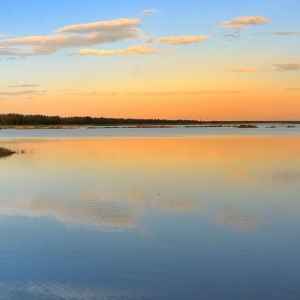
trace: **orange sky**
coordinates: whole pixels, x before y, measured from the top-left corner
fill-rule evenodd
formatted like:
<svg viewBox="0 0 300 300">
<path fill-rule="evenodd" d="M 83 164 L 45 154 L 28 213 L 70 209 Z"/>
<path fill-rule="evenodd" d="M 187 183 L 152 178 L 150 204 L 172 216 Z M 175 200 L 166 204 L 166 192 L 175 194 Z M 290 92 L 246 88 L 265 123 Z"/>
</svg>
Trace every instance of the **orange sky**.
<svg viewBox="0 0 300 300">
<path fill-rule="evenodd" d="M 65 116 L 84 115 L 99 117 L 154 118 L 213 120 L 300 120 L 300 96 L 299 19 L 297 13 L 299 6 L 292 0 L 282 3 L 277 2 L 272 6 L 263 6 L 261 1 L 255 0 L 248 4 L 228 3 L 218 10 L 220 2 L 213 0 L 206 8 L 190 0 L 175 5 L 153 1 L 156 7 L 149 9 L 143 1 L 125 7 L 107 6 L 106 12 L 91 6 L 88 0 L 79 8 L 83 15 L 77 15 L 60 3 L 62 11 L 67 10 L 68 14 L 57 16 L 55 8 L 58 2 L 53 1 L 53 8 L 34 5 L 37 0 L 28 0 L 28 10 L 21 12 L 17 5 L 8 8 L 18 15 L 20 19 L 8 18 L 0 12 L 0 113 L 44 114 Z M 38 22 L 39 15 L 43 16 L 39 26 L 33 26 L 32 17 Z M 234 6 L 234 12 L 229 8 Z"/>
</svg>

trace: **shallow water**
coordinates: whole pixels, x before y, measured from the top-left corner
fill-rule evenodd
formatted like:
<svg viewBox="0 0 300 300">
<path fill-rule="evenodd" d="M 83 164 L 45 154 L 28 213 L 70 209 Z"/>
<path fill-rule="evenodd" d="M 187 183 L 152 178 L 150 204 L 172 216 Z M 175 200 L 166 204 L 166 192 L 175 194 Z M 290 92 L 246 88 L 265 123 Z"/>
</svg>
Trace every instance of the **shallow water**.
<svg viewBox="0 0 300 300">
<path fill-rule="evenodd" d="M 0 294 L 0 299 L 219 299 L 299 299 L 300 291 L 300 238 L 300 137 L 298 128 L 289 129 L 283 128 L 268 135 L 265 128 L 254 131 L 223 128 L 185 128 L 179 129 L 159 129 L 104 129 L 0 131 L 0 144 L 18 151 L 15 155 L 0 159 Z"/>
</svg>

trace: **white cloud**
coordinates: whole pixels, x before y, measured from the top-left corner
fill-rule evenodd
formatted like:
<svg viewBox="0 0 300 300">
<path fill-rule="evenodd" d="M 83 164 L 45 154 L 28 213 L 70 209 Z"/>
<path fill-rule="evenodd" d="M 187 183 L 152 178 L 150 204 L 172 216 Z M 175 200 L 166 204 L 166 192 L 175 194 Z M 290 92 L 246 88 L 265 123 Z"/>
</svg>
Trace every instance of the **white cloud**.
<svg viewBox="0 0 300 300">
<path fill-rule="evenodd" d="M 276 71 L 300 71 L 300 62 L 274 62 L 270 64 L 273 66 L 274 66 Z"/>
<path fill-rule="evenodd" d="M 76 55 L 85 56 L 89 55 L 104 56 L 126 55 L 149 54 L 153 54 L 161 52 L 160 51 L 156 49 L 154 49 L 144 45 L 140 45 L 138 46 L 134 46 L 123 49 L 115 50 L 107 50 L 87 49 L 82 49 L 76 52 L 70 53 L 70 55 Z"/>
<path fill-rule="evenodd" d="M 255 25 L 265 25 L 269 23 L 269 19 L 263 16 L 257 15 L 253 15 L 255 16 L 243 16 L 237 17 L 230 21 L 226 21 L 221 23 L 220 27 L 223 28 L 246 29 L 248 26 Z"/>
<path fill-rule="evenodd" d="M 84 33 L 97 32 L 113 30 L 118 29 L 123 29 L 135 27 L 139 25 L 140 21 L 140 19 L 131 19 L 124 18 L 120 19 L 112 20 L 108 21 L 104 21 L 88 23 L 71 25 L 66 26 L 61 28 L 56 31 L 59 33 Z"/>
<path fill-rule="evenodd" d="M 158 10 L 154 9 L 150 9 L 142 11 L 142 15 L 147 16 L 154 13 L 158 13 Z"/>
<path fill-rule="evenodd" d="M 170 44 L 174 45 L 181 44 L 197 43 L 205 41 L 205 40 L 214 37 L 211 35 L 199 35 L 195 36 L 178 36 L 162 37 L 157 39 L 157 41 L 161 43 Z"/>
<path fill-rule="evenodd" d="M 141 19 L 118 19 L 110 21 L 90 23 L 72 25 L 60 28 L 56 34 L 45 36 L 28 36 L 12 39 L 0 40 L 0 55 L 30 56 L 31 55 L 48 55 L 65 48 L 80 47 L 92 46 L 120 41 L 125 39 L 138 38 L 140 35 L 140 31 L 138 27 Z"/>
</svg>

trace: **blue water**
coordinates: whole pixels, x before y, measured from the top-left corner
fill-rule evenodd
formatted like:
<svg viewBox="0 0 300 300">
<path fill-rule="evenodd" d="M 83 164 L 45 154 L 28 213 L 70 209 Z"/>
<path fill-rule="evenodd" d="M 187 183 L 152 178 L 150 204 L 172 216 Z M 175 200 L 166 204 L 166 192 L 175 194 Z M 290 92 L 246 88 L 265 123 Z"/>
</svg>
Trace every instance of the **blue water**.
<svg viewBox="0 0 300 300">
<path fill-rule="evenodd" d="M 300 126 L 296 124 L 294 128 L 287 128 L 288 125 L 280 124 L 275 124 L 275 128 L 268 128 L 271 124 L 259 124 L 257 128 L 253 128 L 243 129 L 230 126 L 218 127 L 196 127 L 174 126 L 167 128 L 121 128 L 101 127 L 97 128 L 95 127 L 90 129 L 86 127 L 71 129 L 39 129 L 17 130 L 12 129 L 0 130 L 0 139 L 13 138 L 55 138 L 96 137 L 144 137 L 144 136 L 151 137 L 157 137 L 200 136 L 233 135 L 292 135 L 300 135 Z"/>
<path fill-rule="evenodd" d="M 0 299 L 176 299 L 237 299 L 290 300 L 300 298 L 300 238 L 300 138 L 298 128 L 282 128 L 275 134 L 265 134 L 266 128 L 256 129 L 255 135 L 250 129 L 214 128 L 148 129 L 128 129 L 96 129 L 0 131 L 0 144 L 14 149 L 19 153 L 0 160 Z"/>
</svg>

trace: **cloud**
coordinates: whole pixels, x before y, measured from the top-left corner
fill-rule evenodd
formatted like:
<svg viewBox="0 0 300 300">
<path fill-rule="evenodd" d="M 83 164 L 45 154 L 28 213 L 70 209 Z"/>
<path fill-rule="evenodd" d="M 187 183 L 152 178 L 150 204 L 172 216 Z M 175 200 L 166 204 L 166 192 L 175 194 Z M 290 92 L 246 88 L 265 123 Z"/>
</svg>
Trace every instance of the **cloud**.
<svg viewBox="0 0 300 300">
<path fill-rule="evenodd" d="M 300 62 L 274 62 L 270 64 L 270 65 L 274 66 L 276 71 L 300 71 Z"/>
<path fill-rule="evenodd" d="M 264 73 L 269 72 L 270 68 L 268 67 L 264 67 L 259 71 Z"/>
<path fill-rule="evenodd" d="M 0 55 L 15 55 L 15 51 L 19 49 L 16 47 L 1 46 L 1 42 L 2 42 L 0 39 Z"/>
<path fill-rule="evenodd" d="M 123 49 L 115 50 L 107 50 L 87 49 L 82 49 L 76 52 L 70 53 L 70 55 L 76 55 L 85 56 L 89 55 L 102 56 L 106 56 L 127 55 L 148 54 L 153 54 L 161 52 L 161 51 L 149 47 L 144 45 L 140 45 L 138 46 L 134 46 Z"/>
<path fill-rule="evenodd" d="M 71 25 L 66 26 L 61 28 L 56 31 L 59 33 L 82 33 L 99 32 L 104 31 L 106 32 L 111 30 L 122 29 L 122 30 L 126 28 L 130 29 L 139 25 L 140 21 L 140 19 L 129 19 L 123 18 L 121 19 L 112 20 L 108 21 L 104 21 L 88 23 Z"/>
<path fill-rule="evenodd" d="M 196 36 L 178 36 L 162 37 L 157 39 L 158 42 L 161 43 L 175 45 L 182 44 L 197 43 L 205 41 L 205 40 L 214 37 L 211 35 L 198 35 Z"/>
<path fill-rule="evenodd" d="M 226 33 L 228 34 L 224 34 L 223 37 L 228 38 L 236 39 L 240 38 L 240 34 L 238 33 Z"/>
<path fill-rule="evenodd" d="M 66 26 L 59 29 L 55 34 L 46 36 L 27 36 L 18 38 L 2 40 L 0 42 L 0 55 L 28 56 L 33 55 L 48 55 L 65 48 L 92 46 L 108 43 L 112 43 L 126 39 L 138 38 L 140 35 L 140 31 L 138 27 L 141 19 L 116 19 L 118 20 L 80 24 Z"/>
<path fill-rule="evenodd" d="M 237 17 L 230 21 L 226 21 L 221 23 L 220 27 L 223 28 L 245 29 L 249 26 L 254 25 L 265 25 L 269 23 L 269 19 L 263 16 L 257 15 L 253 15 L 255 16 L 243 16 Z"/>
<path fill-rule="evenodd" d="M 275 32 L 270 32 L 260 33 L 256 33 L 253 35 L 272 35 L 285 36 L 296 35 L 300 35 L 300 31 L 279 31 Z"/>
<path fill-rule="evenodd" d="M 19 85 L 12 85 L 7 87 L 14 88 L 19 88 L 22 87 L 23 88 L 36 87 L 41 85 L 27 84 L 23 84 Z"/>
<path fill-rule="evenodd" d="M 158 10 L 154 9 L 150 9 L 142 11 L 142 15 L 147 16 L 154 13 L 158 13 Z"/>
<path fill-rule="evenodd" d="M 251 67 L 234 67 L 236 68 L 231 68 L 227 70 L 227 72 L 231 72 L 244 73 L 251 73 L 256 71 L 256 69 Z"/>
<path fill-rule="evenodd" d="M 300 91 L 300 88 L 288 88 L 285 90 L 290 91 Z"/>
<path fill-rule="evenodd" d="M 35 94 L 39 95 L 45 93 L 45 91 L 29 90 L 20 90 L 22 91 L 12 92 L 0 92 L 0 96 L 15 96 L 30 95 Z"/>
<path fill-rule="evenodd" d="M 127 93 L 133 96 L 182 96 L 201 95 L 221 95 L 232 94 L 241 93 L 244 91 L 238 90 L 200 90 L 196 91 L 173 91 L 159 92 L 155 92 L 135 93 Z"/>
<path fill-rule="evenodd" d="M 123 96 L 127 96 L 138 97 L 142 96 L 155 97 L 174 97 L 188 96 L 215 95 L 226 95 L 243 93 L 245 91 L 241 90 L 197 90 L 195 91 L 157 91 L 135 92 L 114 92 L 116 91 L 108 92 L 95 91 L 89 92 L 84 92 L 74 91 L 71 93 L 65 93 L 65 95 L 82 96 L 89 96 L 93 97 L 104 96 L 117 96 L 115 95 Z"/>
</svg>

